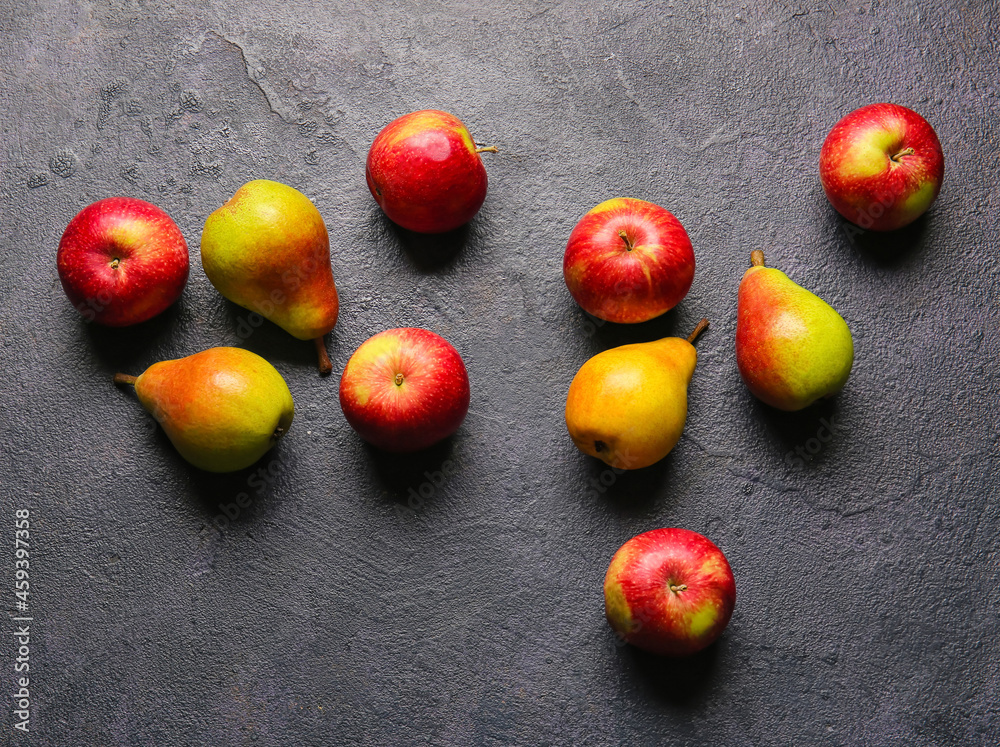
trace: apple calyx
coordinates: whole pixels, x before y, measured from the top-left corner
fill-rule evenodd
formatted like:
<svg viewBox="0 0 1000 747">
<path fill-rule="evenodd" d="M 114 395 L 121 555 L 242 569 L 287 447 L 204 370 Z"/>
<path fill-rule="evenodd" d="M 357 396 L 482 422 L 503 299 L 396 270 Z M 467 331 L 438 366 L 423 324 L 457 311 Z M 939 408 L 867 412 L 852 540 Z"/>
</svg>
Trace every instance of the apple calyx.
<svg viewBox="0 0 1000 747">
<path fill-rule="evenodd" d="M 280 426 L 278 426 L 272 434 L 270 438 L 271 442 L 274 443 L 280 440 L 285 434 L 287 429 Z"/>
<path fill-rule="evenodd" d="M 397 372 L 394 378 L 394 382 L 396 386 L 401 386 L 404 380 L 404 376 L 401 372 Z"/>
<path fill-rule="evenodd" d="M 765 261 L 764 254 L 762 250 L 755 250 L 751 252 L 751 266 L 756 267 L 761 267 L 765 266 Z"/>
<path fill-rule="evenodd" d="M 117 385 L 134 385 L 138 377 L 116 372 L 113 377 L 113 383 Z"/>
<path fill-rule="evenodd" d="M 689 343 L 693 344 L 700 335 L 703 332 L 708 328 L 709 322 L 707 318 L 702 318 L 698 323 L 690 335 L 686 338 Z"/>
<path fill-rule="evenodd" d="M 900 158 L 907 155 L 912 155 L 916 152 L 913 147 L 908 147 L 889 157 L 894 163 L 901 163 Z"/>
<path fill-rule="evenodd" d="M 321 376 L 327 376 L 332 372 L 333 366 L 326 349 L 323 336 L 321 335 L 313 340 L 317 351 L 318 359 L 318 369 Z"/>
<path fill-rule="evenodd" d="M 627 251 L 631 252 L 634 248 L 634 244 L 624 229 L 618 231 L 618 235 L 624 242 L 626 246 Z"/>
<path fill-rule="evenodd" d="M 493 153 L 499 153 L 499 149 L 495 146 L 477 146 L 474 151 L 478 154 L 486 152 Z"/>
</svg>

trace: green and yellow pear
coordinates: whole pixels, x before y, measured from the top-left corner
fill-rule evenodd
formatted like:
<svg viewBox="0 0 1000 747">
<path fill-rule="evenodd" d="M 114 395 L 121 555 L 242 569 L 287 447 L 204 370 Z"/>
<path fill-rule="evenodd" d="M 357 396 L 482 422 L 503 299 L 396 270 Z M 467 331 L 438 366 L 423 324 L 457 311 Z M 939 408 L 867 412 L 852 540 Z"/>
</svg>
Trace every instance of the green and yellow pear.
<svg viewBox="0 0 1000 747">
<path fill-rule="evenodd" d="M 322 337 L 332 330 L 338 318 L 339 302 L 330 261 L 329 237 L 322 217 L 313 203 L 298 190 L 275 181 L 256 180 L 243 185 L 231 199 L 207 217 L 201 240 L 201 259 L 206 275 L 219 292 L 234 303 L 256 312 L 280 326 L 296 338 L 315 341 L 321 374 L 329 374 L 332 368 Z"/>
<path fill-rule="evenodd" d="M 229 347 L 217 347 L 183 358 L 155 363 L 137 377 L 123 374 L 115 374 L 114 383 L 133 385 L 139 400 L 161 425 L 172 443 L 186 460 L 197 467 L 212 472 L 230 472 L 250 466 L 264 455 L 288 430 L 294 417 L 294 404 L 286 382 L 277 370 L 263 358 L 247 350 Z"/>
<path fill-rule="evenodd" d="M 821 398 L 828 398 L 841 390 L 848 378 L 853 364 L 854 352 L 851 333 L 844 319 L 825 301 L 792 281 L 781 270 L 765 267 L 763 251 L 755 250 L 751 255 L 751 267 L 745 272 L 739 287 L 736 338 L 736 355 L 739 372 L 750 391 L 764 403 L 785 411 L 796 411 L 804 408 Z"/>
<path fill-rule="evenodd" d="M 571 383 L 567 397 L 565 416 L 569 433 L 580 451 L 600 459 L 617 469 L 636 469 L 652 465 L 666 456 L 679 440 L 686 421 L 687 407 L 687 388 L 697 363 L 697 353 L 692 343 L 709 324 L 704 318 L 687 339 L 671 337 L 649 342 L 625 345 L 604 351 L 590 358 L 579 370 Z"/>
</svg>

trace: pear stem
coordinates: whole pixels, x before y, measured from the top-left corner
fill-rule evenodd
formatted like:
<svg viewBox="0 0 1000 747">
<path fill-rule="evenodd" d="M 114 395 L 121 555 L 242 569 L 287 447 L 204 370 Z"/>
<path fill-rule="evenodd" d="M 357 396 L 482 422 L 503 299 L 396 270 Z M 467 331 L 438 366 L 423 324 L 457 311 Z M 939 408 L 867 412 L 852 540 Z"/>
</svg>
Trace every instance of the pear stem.
<svg viewBox="0 0 1000 747">
<path fill-rule="evenodd" d="M 700 334 L 708 328 L 709 322 L 707 318 L 703 318 L 698 323 L 692 333 L 688 336 L 687 341 L 693 344 Z"/>
<path fill-rule="evenodd" d="M 314 341 L 318 357 L 318 368 L 320 375 L 325 376 L 329 375 L 333 369 L 332 363 L 328 355 L 325 345 L 323 334 L 313 340 Z"/>
<path fill-rule="evenodd" d="M 751 254 L 751 265 L 755 267 L 761 267 L 765 266 L 764 255 L 763 250 L 754 250 Z"/>
<path fill-rule="evenodd" d="M 476 154 L 485 152 L 494 153 L 499 153 L 498 147 L 494 146 L 478 146 L 475 150 Z"/>
<path fill-rule="evenodd" d="M 113 383 L 119 385 L 134 385 L 138 377 L 120 373 L 116 373 L 113 377 Z"/>
</svg>

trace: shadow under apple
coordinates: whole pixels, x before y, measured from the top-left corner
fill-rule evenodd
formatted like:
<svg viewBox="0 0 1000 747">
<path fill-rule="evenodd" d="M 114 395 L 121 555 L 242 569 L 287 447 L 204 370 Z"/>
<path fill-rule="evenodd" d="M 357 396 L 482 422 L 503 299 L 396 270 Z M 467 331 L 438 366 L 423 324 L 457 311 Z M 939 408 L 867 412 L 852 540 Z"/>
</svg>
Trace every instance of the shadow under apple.
<svg viewBox="0 0 1000 747">
<path fill-rule="evenodd" d="M 472 229 L 472 224 L 476 219 L 449 232 L 438 234 L 421 234 L 401 227 L 389 219 L 382 211 L 378 210 L 371 219 L 377 232 L 385 235 L 393 240 L 401 252 L 407 256 L 420 272 L 431 272 L 442 269 L 452 264 L 464 247 L 468 244 Z"/>
<path fill-rule="evenodd" d="M 622 646 L 620 658 L 644 687 L 660 701 L 695 709 L 701 707 L 709 695 L 714 681 L 713 674 L 716 669 L 721 641 L 716 641 L 705 649 L 687 657 L 670 657 L 653 654 L 631 645 Z"/>
<path fill-rule="evenodd" d="M 433 499 L 434 495 L 446 487 L 448 478 L 461 468 L 454 457 L 456 436 L 452 435 L 425 449 L 410 453 L 395 453 L 382 450 L 366 442 L 364 447 L 368 455 L 374 482 L 382 492 L 388 495 L 395 503 L 415 508 L 414 503 L 418 504 Z"/>
<path fill-rule="evenodd" d="M 864 229 L 844 219 L 831 207 L 830 221 L 846 236 L 848 244 L 856 249 L 862 260 L 880 267 L 893 268 L 915 258 L 928 245 L 926 239 L 930 222 L 929 213 L 925 213 L 908 225 L 894 231 L 874 231 Z"/>
<path fill-rule="evenodd" d="M 622 324 L 604 321 L 591 316 L 581 309 L 580 313 L 586 316 L 596 328 L 592 336 L 599 344 L 601 350 L 621 345 L 651 341 L 673 336 L 686 336 L 692 331 L 689 329 L 681 335 L 678 317 L 672 310 L 645 322 L 630 324 Z M 695 328 L 693 323 L 690 328 Z"/>
<path fill-rule="evenodd" d="M 669 337 L 687 338 L 693 331 L 702 317 L 700 314 L 693 314 L 689 309 L 683 310 L 673 309 L 645 322 L 625 324 L 604 321 L 588 313 L 577 306 L 570 296 L 568 302 L 576 306 L 579 322 L 578 326 L 581 336 L 587 338 L 589 353 L 593 355 L 608 349 L 628 344 L 649 342 Z M 709 319 L 709 327 L 698 339 L 703 339 L 712 335 L 711 317 Z"/>
<path fill-rule="evenodd" d="M 112 375 L 119 372 L 137 375 L 159 359 L 154 352 L 173 336 L 183 314 L 183 297 L 161 313 L 146 321 L 125 327 L 111 327 L 79 319 L 79 324 L 83 327 L 91 348 L 98 359 Z"/>
</svg>

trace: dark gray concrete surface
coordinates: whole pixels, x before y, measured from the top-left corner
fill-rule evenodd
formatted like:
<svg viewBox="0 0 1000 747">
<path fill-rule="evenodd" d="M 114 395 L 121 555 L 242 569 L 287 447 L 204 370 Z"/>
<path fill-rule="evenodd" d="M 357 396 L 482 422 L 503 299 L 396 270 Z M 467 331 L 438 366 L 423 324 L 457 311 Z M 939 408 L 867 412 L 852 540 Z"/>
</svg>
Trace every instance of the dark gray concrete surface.
<svg viewBox="0 0 1000 747">
<path fill-rule="evenodd" d="M 0 216 L 4 256 L 0 282 L 0 596 L 14 615 L 14 510 L 30 509 L 30 736 L 12 730 L 16 625 L 5 618 L 0 643 L 1 745 L 991 745 L 999 742 L 998 423 L 999 396 L 998 4 L 860 2 L 775 5 L 630 2 L 478 3 L 83 3 L 4 2 L 0 20 Z M 250 178 L 276 178 L 310 195 L 327 221 L 343 312 L 329 346 L 337 374 L 317 377 L 311 348 L 267 323 L 241 338 L 246 313 L 220 298 L 202 272 L 197 253 L 203 219 Z M 130 393 L 113 388 L 110 375 L 218 345 L 243 345 L 271 360 L 289 382 L 298 412 L 288 437 L 254 469 L 219 477 L 183 463 Z M 688 332 L 702 315 L 713 323 L 700 342 L 686 432 L 662 464 L 600 484 L 604 466 L 576 452 L 563 425 L 564 394 L 575 371 L 591 354 L 620 343 Z M 602 577 L 613 551 L 633 534 L 666 525 L 704 532 L 727 553 L 739 586 L 735 616 L 719 643 L 689 661 L 661 660 L 618 645 L 603 618 Z M 160 204 L 180 225 L 192 249 L 192 275 L 179 305 L 146 325 L 118 331 L 85 324 L 61 293 L 54 256 L 64 226 L 88 202 L 121 193 Z M 856 365 L 836 400 L 790 416 L 756 403 L 739 380 L 733 352 L 737 284 L 753 248 L 841 311 L 855 333 Z M 632 328 L 593 324 L 571 300 L 560 274 L 565 239 L 578 218 L 598 201 L 623 194 L 653 200 L 675 213 L 691 234 L 698 262 L 689 296 L 662 319 Z M 351 352 L 372 333 L 409 324 L 440 332 L 464 354 L 473 387 L 471 413 L 455 438 L 418 456 L 390 459 L 359 442 L 337 406 L 337 378 Z M 818 149 L 831 125 L 858 105 L 886 100 L 917 108 L 936 128 L 947 156 L 944 189 L 926 218 L 898 235 L 853 237 L 824 198 L 817 174 Z M 501 154 L 487 157 L 491 191 L 470 227 L 442 239 L 415 238 L 386 223 L 364 186 L 364 158 L 375 133 L 393 117 L 427 106 L 450 110 Z M 253 503 L 231 522 L 219 512 L 243 492 Z M 811 441 L 825 421 L 836 425 L 833 439 Z M 788 454 L 821 444 L 799 465 Z"/>
</svg>

